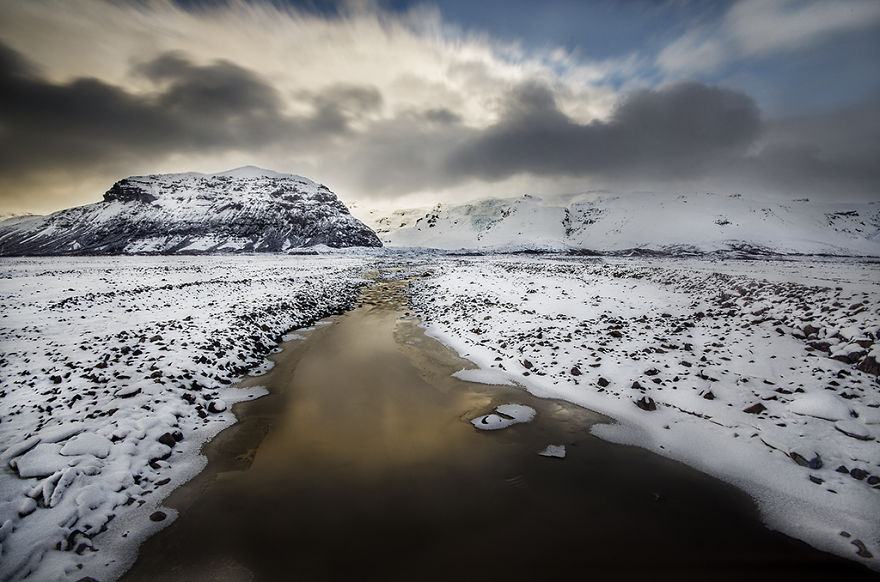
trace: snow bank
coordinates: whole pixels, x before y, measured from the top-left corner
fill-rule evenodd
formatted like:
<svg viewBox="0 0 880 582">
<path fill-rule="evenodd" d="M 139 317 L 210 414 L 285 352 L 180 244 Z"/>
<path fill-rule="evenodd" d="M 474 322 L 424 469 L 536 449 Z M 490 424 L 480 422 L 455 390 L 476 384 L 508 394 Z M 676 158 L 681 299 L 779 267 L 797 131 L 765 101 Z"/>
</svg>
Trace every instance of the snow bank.
<svg viewBox="0 0 880 582">
<path fill-rule="evenodd" d="M 609 440 L 637 445 L 686 463 L 744 489 L 757 500 L 767 524 L 818 547 L 880 568 L 880 382 L 868 363 L 880 344 L 880 264 L 851 262 L 834 263 L 621 259 L 441 258 L 432 268 L 436 276 L 418 280 L 411 287 L 411 304 L 429 332 L 483 369 L 513 379 L 537 396 L 564 399 L 616 418 L 620 424 L 594 426 L 594 433 Z M 852 352 L 833 349 L 839 343 L 853 344 Z M 867 557 L 854 542 L 863 543 L 874 557 Z"/>
<path fill-rule="evenodd" d="M 173 510 L 156 511 L 157 505 L 173 489 L 202 470 L 205 461 L 199 454 L 201 444 L 235 420 L 229 408 L 233 403 L 265 394 L 265 389 L 239 390 L 228 386 L 251 369 L 266 372 L 265 357 L 285 333 L 353 306 L 360 285 L 363 260 L 262 256 L 256 257 L 3 259 L 0 263 L 0 580 L 114 579 L 128 566 L 140 541 L 175 518 Z"/>
</svg>

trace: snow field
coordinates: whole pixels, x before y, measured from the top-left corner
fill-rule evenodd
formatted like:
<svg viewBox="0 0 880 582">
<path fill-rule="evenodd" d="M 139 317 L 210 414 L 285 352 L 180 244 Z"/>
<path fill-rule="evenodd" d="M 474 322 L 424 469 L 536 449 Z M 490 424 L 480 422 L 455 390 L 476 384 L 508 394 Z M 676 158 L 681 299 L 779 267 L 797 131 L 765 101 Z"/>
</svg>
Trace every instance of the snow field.
<svg viewBox="0 0 880 582">
<path fill-rule="evenodd" d="M 820 548 L 880 568 L 880 390 L 876 356 L 880 350 L 880 265 L 854 262 L 816 263 L 632 259 L 595 260 L 480 257 L 438 260 L 434 277 L 421 279 L 411 285 L 411 304 L 430 333 L 479 366 L 486 378 L 502 376 L 538 396 L 564 399 L 615 418 L 620 424 L 594 426 L 593 433 L 611 441 L 638 445 L 688 464 L 747 490 L 757 500 L 767 525 Z M 751 273 L 773 272 L 772 281 Z"/>
<path fill-rule="evenodd" d="M 338 257 L 331 259 L 274 256 L 152 257 L 5 259 L 0 263 L 0 563 L 0 580 L 66 580 L 89 576 L 104 580 L 114 579 L 129 565 L 140 542 L 175 517 L 171 510 L 156 511 L 158 505 L 169 492 L 199 472 L 206 461 L 199 455 L 200 445 L 235 420 L 229 408 L 234 402 L 260 396 L 265 390 L 228 387 L 255 366 L 266 372 L 265 357 L 288 331 L 353 307 L 361 284 L 362 259 Z"/>
</svg>

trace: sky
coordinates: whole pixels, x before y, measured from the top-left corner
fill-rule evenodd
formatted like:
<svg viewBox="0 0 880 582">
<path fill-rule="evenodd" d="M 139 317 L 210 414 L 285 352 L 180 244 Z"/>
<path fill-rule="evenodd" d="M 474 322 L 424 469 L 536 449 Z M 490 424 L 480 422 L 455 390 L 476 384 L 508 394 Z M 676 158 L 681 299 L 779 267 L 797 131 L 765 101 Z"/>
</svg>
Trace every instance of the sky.
<svg viewBox="0 0 880 582">
<path fill-rule="evenodd" d="M 97 201 L 114 182 L 130 175 L 192 171 L 212 173 L 248 164 L 303 175 L 329 186 L 345 202 L 361 209 L 406 208 L 528 193 L 549 196 L 587 191 L 738 192 L 757 199 L 804 198 L 833 202 L 880 201 L 880 0 L 595 1 L 451 0 L 445 2 L 228 0 L 0 0 L 0 214 L 43 213 Z"/>
</svg>

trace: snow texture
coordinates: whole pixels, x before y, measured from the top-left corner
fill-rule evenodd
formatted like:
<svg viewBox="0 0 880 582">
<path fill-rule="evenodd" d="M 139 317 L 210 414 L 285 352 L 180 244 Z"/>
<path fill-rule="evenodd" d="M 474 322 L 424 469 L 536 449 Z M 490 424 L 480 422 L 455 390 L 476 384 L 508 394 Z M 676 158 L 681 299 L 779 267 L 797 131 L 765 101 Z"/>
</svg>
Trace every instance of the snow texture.
<svg viewBox="0 0 880 582">
<path fill-rule="evenodd" d="M 880 568 L 880 384 L 873 358 L 880 345 L 880 264 L 850 260 L 755 261 L 640 258 L 536 258 L 512 257 L 439 258 L 431 267 L 433 277 L 421 277 L 411 285 L 411 306 L 431 334 L 483 369 L 506 375 L 539 397 L 560 398 L 613 417 L 619 423 L 594 425 L 592 433 L 611 441 L 637 445 L 688 464 L 746 490 L 757 500 L 767 524 L 817 547 Z M 857 557 L 857 540 L 868 548 L 874 558 Z"/>
<path fill-rule="evenodd" d="M 859 256 L 880 256 L 880 203 L 854 204 L 830 204 L 803 199 L 779 202 L 708 193 L 671 196 L 666 193 L 641 193 L 622 195 L 590 193 L 547 200 L 528 194 L 519 198 L 491 199 L 459 205 L 439 204 L 429 209 L 398 210 L 388 216 L 373 211 L 366 220 L 386 245 L 446 249 L 477 249 L 503 251 L 532 250 L 559 251 L 572 249 L 602 252 L 653 251 L 675 254 L 729 253 L 820 254 Z"/>
<path fill-rule="evenodd" d="M 201 444 L 235 420 L 229 408 L 233 403 L 262 395 L 265 389 L 234 389 L 228 386 L 251 369 L 268 370 L 264 358 L 277 344 L 284 333 L 353 307 L 361 284 L 362 259 L 336 257 L 332 259 L 276 256 L 230 257 L 153 257 L 4 259 L 0 263 L 0 580 L 71 580 L 91 576 L 100 580 L 113 580 L 130 564 L 139 542 L 174 519 L 174 511 L 163 509 L 166 518 L 159 523 L 149 519 L 162 498 L 204 468 L 205 460 L 199 454 Z"/>
<path fill-rule="evenodd" d="M 564 459 L 566 455 L 566 450 L 565 445 L 555 445 L 551 444 L 537 454 L 546 457 Z"/>
<path fill-rule="evenodd" d="M 519 404 L 504 404 L 495 408 L 495 412 L 472 419 L 471 424 L 476 428 L 480 430 L 496 430 L 506 428 L 515 424 L 523 423 L 532 421 L 536 415 L 536 411 L 532 408 L 528 406 Z"/>
<path fill-rule="evenodd" d="M 303 177 L 247 166 L 235 170 L 209 175 L 195 173 L 137 176 L 121 180 L 105 193 L 102 202 L 60 211 L 48 216 L 19 217 L 0 222 L 0 255 L 185 254 L 260 252 L 296 252 L 298 248 L 325 245 L 329 247 L 382 246 L 375 233 L 354 217 L 330 189 Z"/>
</svg>

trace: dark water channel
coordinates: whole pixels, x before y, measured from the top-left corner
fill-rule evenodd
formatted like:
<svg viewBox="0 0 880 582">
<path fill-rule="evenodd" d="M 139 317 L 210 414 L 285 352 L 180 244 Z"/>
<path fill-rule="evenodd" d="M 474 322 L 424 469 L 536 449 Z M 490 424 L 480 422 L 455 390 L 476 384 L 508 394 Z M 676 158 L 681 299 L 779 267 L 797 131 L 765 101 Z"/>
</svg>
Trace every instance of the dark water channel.
<svg viewBox="0 0 880 582">
<path fill-rule="evenodd" d="M 404 318 L 401 283 L 376 285 L 365 297 L 363 306 L 309 332 L 307 339 L 288 342 L 268 375 L 246 382 L 270 386 L 271 395 L 235 407 L 240 421 L 206 446 L 209 468 L 166 501 L 182 515 L 143 546 L 137 562 L 123 580 L 243 581 L 310 580 L 530 580 L 568 579 L 657 580 L 778 580 L 877 579 L 866 568 L 817 551 L 762 526 L 752 502 L 745 495 L 694 470 L 635 448 L 610 444 L 589 435 L 589 424 L 608 420 L 565 402 L 535 399 L 517 388 L 460 382 L 449 374 L 470 365 L 421 332 L 414 320 Z M 538 410 L 535 421 L 496 431 L 478 432 L 467 421 L 504 403 L 524 403 Z M 568 455 L 561 460 L 535 454 L 549 444 L 566 444 Z"/>
</svg>

